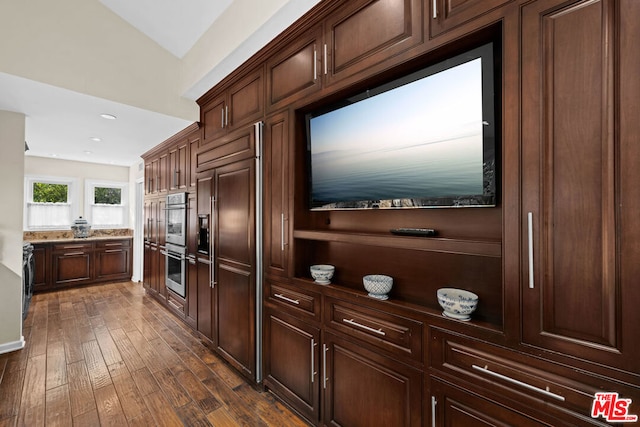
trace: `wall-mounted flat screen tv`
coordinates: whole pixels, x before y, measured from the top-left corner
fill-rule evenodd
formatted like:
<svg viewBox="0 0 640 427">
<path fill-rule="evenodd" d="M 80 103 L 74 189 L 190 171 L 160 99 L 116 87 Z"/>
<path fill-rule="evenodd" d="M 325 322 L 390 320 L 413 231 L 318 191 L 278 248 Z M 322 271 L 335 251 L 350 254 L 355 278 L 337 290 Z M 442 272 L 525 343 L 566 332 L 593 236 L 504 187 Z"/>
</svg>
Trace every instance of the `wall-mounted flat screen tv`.
<svg viewBox="0 0 640 427">
<path fill-rule="evenodd" d="M 311 209 L 386 209 L 438 207 L 496 206 L 496 148 L 494 46 L 490 43 L 448 59 L 411 74 L 306 115 Z"/>
</svg>

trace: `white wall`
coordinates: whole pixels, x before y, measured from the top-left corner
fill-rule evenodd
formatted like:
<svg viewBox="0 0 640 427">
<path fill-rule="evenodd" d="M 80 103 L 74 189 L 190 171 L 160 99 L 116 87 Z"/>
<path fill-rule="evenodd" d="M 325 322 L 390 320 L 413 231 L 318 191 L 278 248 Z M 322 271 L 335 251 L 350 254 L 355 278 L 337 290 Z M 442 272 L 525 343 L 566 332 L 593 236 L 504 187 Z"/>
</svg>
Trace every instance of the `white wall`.
<svg viewBox="0 0 640 427">
<path fill-rule="evenodd" d="M 0 217 L 0 288 L 2 288 L 2 298 L 0 298 L 0 353 L 20 349 L 24 344 L 22 333 L 22 223 L 24 152 L 25 118 L 24 114 L 0 111 L 0 183 L 2 183 L 2 213 Z"/>
<path fill-rule="evenodd" d="M 181 97 L 178 86 L 179 60 L 107 8 L 98 1 L 74 0 L 30 0 L 26 1 L 0 1 L 0 72 L 23 77 L 78 92 L 189 120 L 198 117 L 197 105 L 191 101 Z"/>
<path fill-rule="evenodd" d="M 99 164 L 30 156 L 25 156 L 24 165 L 24 175 L 56 176 L 73 178 L 77 179 L 79 187 L 78 195 L 79 197 L 79 206 L 78 215 L 86 216 L 84 212 L 85 192 L 85 180 L 100 180 L 126 182 L 130 182 L 130 168 L 128 167 Z M 129 200 L 131 200 L 131 195 L 133 188 L 130 184 L 129 193 Z M 130 201 L 130 208 L 133 209 L 133 205 Z M 130 219 L 134 213 L 130 211 Z M 133 223 L 129 222 L 131 229 Z"/>
</svg>

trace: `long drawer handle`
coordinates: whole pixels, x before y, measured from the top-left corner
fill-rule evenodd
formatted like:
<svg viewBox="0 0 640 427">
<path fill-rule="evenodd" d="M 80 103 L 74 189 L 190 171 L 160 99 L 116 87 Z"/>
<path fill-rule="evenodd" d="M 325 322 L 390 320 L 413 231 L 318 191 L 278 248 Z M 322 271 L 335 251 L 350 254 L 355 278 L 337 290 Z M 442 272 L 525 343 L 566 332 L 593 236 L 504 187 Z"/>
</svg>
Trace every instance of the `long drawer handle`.
<svg viewBox="0 0 640 427">
<path fill-rule="evenodd" d="M 529 390 L 537 392 L 544 395 L 561 401 L 565 401 L 565 397 L 551 392 L 547 388 L 546 390 L 529 384 L 493 371 L 489 370 L 487 366 L 483 367 L 476 365 L 472 365 L 472 368 L 476 370 L 481 371 L 491 376 L 501 379 L 505 381 L 513 384 L 518 385 Z"/>
<path fill-rule="evenodd" d="M 299 305 L 300 303 L 300 301 L 289 298 L 281 294 L 274 294 L 274 296 L 281 299 L 294 304 Z"/>
<path fill-rule="evenodd" d="M 387 335 L 386 334 L 382 329 L 375 329 L 371 327 L 364 325 L 354 321 L 353 319 L 344 319 L 343 317 L 343 322 L 360 328 L 377 334 L 383 336 Z"/>
<path fill-rule="evenodd" d="M 314 356 L 316 343 L 314 338 L 312 338 L 311 341 L 311 359 L 310 357 L 311 365 L 311 382 L 313 385 L 315 376 L 317 373 L 315 370 L 315 358 Z"/>
<path fill-rule="evenodd" d="M 189 257 L 187 258 L 189 263 L 193 265 L 194 265 L 196 264 L 196 260 L 193 258 Z"/>
<path fill-rule="evenodd" d="M 105 250 L 105 253 L 112 253 L 123 252 L 123 249 L 109 249 Z"/>
<path fill-rule="evenodd" d="M 121 246 L 124 244 L 122 243 L 105 243 L 104 246 Z"/>
<path fill-rule="evenodd" d="M 323 344 L 323 389 L 326 389 L 328 379 L 327 374 L 327 354 L 328 348 L 326 344 Z"/>
<path fill-rule="evenodd" d="M 72 256 L 85 255 L 85 253 L 83 252 L 72 252 L 70 253 L 65 253 L 64 256 Z"/>
</svg>

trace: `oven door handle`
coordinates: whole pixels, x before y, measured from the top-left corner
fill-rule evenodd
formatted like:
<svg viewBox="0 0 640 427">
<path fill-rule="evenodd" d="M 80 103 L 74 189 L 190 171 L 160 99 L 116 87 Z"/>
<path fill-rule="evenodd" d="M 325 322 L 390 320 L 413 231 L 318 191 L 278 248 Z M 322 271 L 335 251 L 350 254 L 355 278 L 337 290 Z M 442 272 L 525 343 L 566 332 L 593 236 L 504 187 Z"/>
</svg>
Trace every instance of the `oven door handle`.
<svg viewBox="0 0 640 427">
<path fill-rule="evenodd" d="M 182 255 L 178 255 L 178 256 L 173 253 L 168 251 L 164 251 L 163 254 L 174 259 L 182 261 L 186 260 L 186 257 Z"/>
</svg>

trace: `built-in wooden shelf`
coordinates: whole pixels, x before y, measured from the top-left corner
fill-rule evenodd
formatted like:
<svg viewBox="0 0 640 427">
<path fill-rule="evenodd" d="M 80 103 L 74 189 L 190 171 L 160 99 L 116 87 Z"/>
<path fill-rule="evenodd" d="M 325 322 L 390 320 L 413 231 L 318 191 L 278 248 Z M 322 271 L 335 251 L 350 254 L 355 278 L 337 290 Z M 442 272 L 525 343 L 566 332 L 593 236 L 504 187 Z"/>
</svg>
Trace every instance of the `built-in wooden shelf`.
<svg viewBox="0 0 640 427">
<path fill-rule="evenodd" d="M 500 240 L 473 240 L 436 237 L 424 237 L 400 236 L 389 234 L 362 233 L 338 231 L 314 230 L 294 230 L 294 238 L 300 239 L 354 244 L 426 251 L 493 257 L 502 257 L 502 245 Z"/>
</svg>

